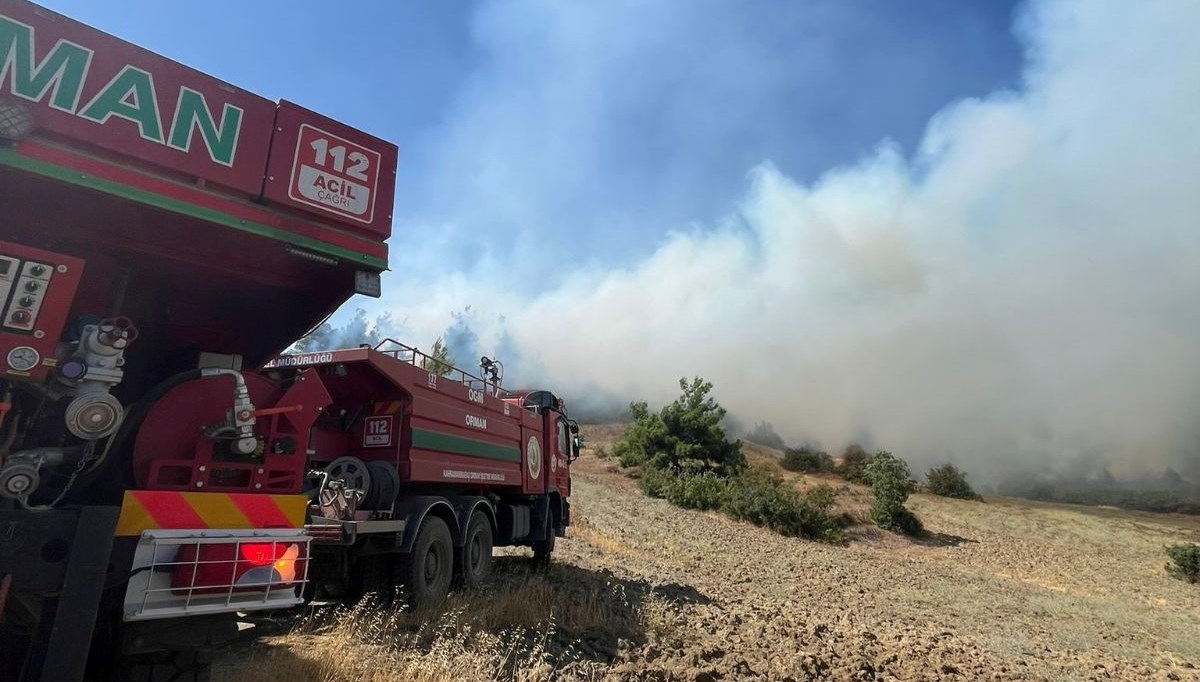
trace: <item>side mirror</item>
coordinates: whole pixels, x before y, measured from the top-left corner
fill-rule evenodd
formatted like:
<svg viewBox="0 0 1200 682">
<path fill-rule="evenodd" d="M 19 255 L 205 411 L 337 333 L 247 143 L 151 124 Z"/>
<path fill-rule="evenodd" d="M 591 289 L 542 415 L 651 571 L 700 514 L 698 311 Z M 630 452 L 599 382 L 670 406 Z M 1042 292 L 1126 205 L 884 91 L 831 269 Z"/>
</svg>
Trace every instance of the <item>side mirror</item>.
<svg viewBox="0 0 1200 682">
<path fill-rule="evenodd" d="M 579 457 L 581 449 L 582 443 L 580 436 L 576 434 L 572 438 L 572 460 Z"/>
<path fill-rule="evenodd" d="M 568 425 L 569 429 L 572 434 L 578 434 L 580 430 L 579 424 L 573 420 L 569 420 Z"/>
</svg>

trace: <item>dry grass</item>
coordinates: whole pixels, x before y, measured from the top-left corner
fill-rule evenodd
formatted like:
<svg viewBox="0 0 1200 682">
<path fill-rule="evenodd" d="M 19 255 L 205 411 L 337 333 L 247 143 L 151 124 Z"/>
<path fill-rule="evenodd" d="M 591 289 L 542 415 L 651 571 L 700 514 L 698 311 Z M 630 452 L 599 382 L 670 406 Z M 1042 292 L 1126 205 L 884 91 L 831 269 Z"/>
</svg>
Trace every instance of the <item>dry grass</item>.
<svg viewBox="0 0 1200 682">
<path fill-rule="evenodd" d="M 749 465 L 768 470 L 774 473 L 782 474 L 786 472 L 780 464 L 782 455 L 779 450 L 748 441 L 742 441 L 742 451 Z"/>
<path fill-rule="evenodd" d="M 250 680 L 287 680 L 291 682 L 332 682 L 336 680 L 446 682 L 453 680 L 540 679 L 536 673 L 540 660 L 536 647 L 522 651 L 493 634 L 456 627 L 453 617 L 413 634 L 392 634 L 369 613 L 356 612 L 341 619 L 336 626 L 309 632 L 302 630 L 274 641 L 245 658 L 227 679 Z"/>
<path fill-rule="evenodd" d="M 286 680 L 290 682 L 329 682 L 341 680 L 436 682 L 486 680 L 597 680 L 620 640 L 643 641 L 645 632 L 661 632 L 669 626 L 669 606 L 644 590 L 630 590 L 627 583 L 570 567 L 555 567 L 545 574 L 518 567 L 523 560 L 510 556 L 511 562 L 501 564 L 496 580 L 482 592 L 453 593 L 440 607 L 415 612 L 364 604 L 355 607 L 317 610 L 300 620 L 289 634 L 267 639 L 264 644 L 227 663 L 217 676 L 217 680 Z"/>
<path fill-rule="evenodd" d="M 633 549 L 619 539 L 598 531 L 589 525 L 578 523 L 572 527 L 572 536 L 585 542 L 605 554 L 612 555 L 630 555 L 636 553 Z"/>
</svg>

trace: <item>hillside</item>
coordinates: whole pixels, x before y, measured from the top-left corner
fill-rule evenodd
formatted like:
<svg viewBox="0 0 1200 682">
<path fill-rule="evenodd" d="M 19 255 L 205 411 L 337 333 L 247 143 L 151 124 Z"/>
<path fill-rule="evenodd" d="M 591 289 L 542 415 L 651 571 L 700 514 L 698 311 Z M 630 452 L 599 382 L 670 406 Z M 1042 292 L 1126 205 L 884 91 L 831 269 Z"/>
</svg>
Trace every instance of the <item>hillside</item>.
<svg viewBox="0 0 1200 682">
<path fill-rule="evenodd" d="M 556 552 L 555 564 L 547 573 L 534 573 L 519 551 L 498 560 L 497 574 L 486 594 L 457 595 L 437 614 L 399 615 L 366 609 L 350 614 L 321 609 L 296 623 L 259 622 L 263 645 L 228 653 L 217 679 L 360 680 L 557 679 L 784 680 L 1200 680 L 1200 589 L 1166 577 L 1163 545 L 1200 539 L 1200 519 L 993 499 L 979 504 L 916 494 L 909 502 L 933 534 L 918 542 L 859 526 L 845 548 L 787 538 L 715 514 L 686 511 L 640 495 L 636 484 L 588 449 L 575 465 L 574 524 Z M 589 448 L 605 447 L 621 434 L 619 426 L 584 427 Z M 853 516 L 870 503 L 868 492 L 845 485 L 841 499 Z M 778 454 L 755 445 L 750 460 L 770 464 Z"/>
</svg>

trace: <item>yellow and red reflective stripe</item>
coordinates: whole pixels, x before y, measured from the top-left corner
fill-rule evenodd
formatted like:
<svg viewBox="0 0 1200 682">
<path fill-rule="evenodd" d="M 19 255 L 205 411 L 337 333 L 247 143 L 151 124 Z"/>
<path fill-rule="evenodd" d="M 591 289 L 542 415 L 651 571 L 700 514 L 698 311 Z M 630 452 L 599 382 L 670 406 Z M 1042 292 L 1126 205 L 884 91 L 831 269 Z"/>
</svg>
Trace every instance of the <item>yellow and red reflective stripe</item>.
<svg viewBox="0 0 1200 682">
<path fill-rule="evenodd" d="M 403 405 L 403 401 L 382 401 L 374 404 L 374 414 L 379 415 L 395 414 L 400 411 Z"/>
<path fill-rule="evenodd" d="M 160 529 L 214 529 L 299 528 L 303 526 L 308 499 L 301 495 L 283 495 L 157 491 L 126 491 L 115 535 L 120 536 L 139 535 L 143 530 Z"/>
<path fill-rule="evenodd" d="M 256 525 L 254 527 L 270 528 L 275 527 L 297 527 L 303 524 L 303 506 L 301 509 L 298 524 L 294 524 L 287 514 L 280 506 L 273 496 L 267 495 L 237 495 L 232 497 L 232 502 L 248 520 L 253 519 Z M 308 501 L 303 496 L 294 496 L 300 498 L 306 506 Z"/>
</svg>

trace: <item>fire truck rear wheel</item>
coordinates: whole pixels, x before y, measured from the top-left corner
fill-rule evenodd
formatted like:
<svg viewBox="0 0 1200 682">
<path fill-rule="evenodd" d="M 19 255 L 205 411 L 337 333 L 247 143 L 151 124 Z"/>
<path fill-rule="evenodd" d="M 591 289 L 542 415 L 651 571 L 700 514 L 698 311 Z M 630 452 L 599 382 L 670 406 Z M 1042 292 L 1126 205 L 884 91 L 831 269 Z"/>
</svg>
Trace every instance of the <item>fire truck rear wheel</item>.
<svg viewBox="0 0 1200 682">
<path fill-rule="evenodd" d="M 479 587 L 491 573 L 492 565 L 493 534 L 490 521 L 485 513 L 476 510 L 471 516 L 464 539 L 464 543 L 460 558 L 459 575 L 463 586 L 469 588 Z"/>
<path fill-rule="evenodd" d="M 402 555 L 397 563 L 398 573 L 397 577 L 402 586 L 403 593 L 410 606 L 415 609 L 437 603 L 445 598 L 450 588 L 454 565 L 454 548 L 449 528 L 444 520 L 435 516 L 427 516 L 422 522 L 411 553 Z"/>
</svg>

